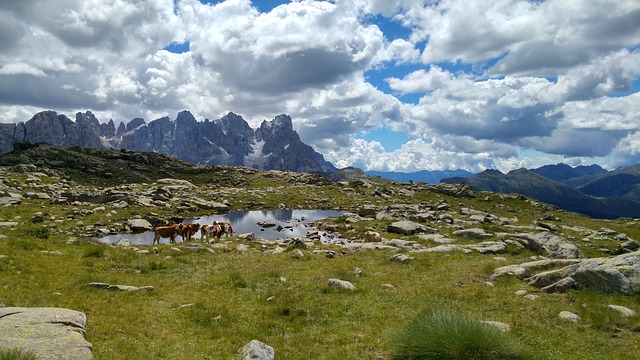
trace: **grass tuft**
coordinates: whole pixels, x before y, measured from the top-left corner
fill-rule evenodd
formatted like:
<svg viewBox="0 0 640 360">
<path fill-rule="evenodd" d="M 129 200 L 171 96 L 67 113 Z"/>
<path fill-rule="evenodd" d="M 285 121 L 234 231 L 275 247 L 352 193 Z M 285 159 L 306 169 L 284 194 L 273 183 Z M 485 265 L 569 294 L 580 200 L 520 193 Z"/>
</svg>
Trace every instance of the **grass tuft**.
<svg viewBox="0 0 640 360">
<path fill-rule="evenodd" d="M 433 308 L 428 308 L 418 313 L 414 320 L 403 329 L 395 333 L 391 337 L 392 359 L 401 359 L 405 360 L 418 359 L 519 359 L 525 359 L 525 355 L 517 341 L 507 334 L 490 325 L 484 324 L 462 313 Z"/>
<path fill-rule="evenodd" d="M 100 258 L 104 257 L 105 253 L 106 250 L 104 246 L 95 244 L 96 245 L 91 245 L 86 248 L 83 253 L 83 257 L 86 258 Z"/>
<path fill-rule="evenodd" d="M 31 351 L 18 348 L 12 348 L 10 349 L 0 349 L 0 360 L 38 360 L 38 356 Z"/>
</svg>

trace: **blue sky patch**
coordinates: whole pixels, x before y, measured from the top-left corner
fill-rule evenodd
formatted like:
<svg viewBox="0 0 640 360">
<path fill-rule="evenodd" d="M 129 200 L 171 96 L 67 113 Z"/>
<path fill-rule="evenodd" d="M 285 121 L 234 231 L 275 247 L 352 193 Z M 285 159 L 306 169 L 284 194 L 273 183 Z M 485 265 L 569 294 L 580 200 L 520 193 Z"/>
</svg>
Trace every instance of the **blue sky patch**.
<svg viewBox="0 0 640 360">
<path fill-rule="evenodd" d="M 360 132 L 356 133 L 355 138 L 358 139 L 363 139 L 370 142 L 375 141 L 379 142 L 384 148 L 386 152 L 391 152 L 398 149 L 410 139 L 402 132 L 397 132 L 383 127 L 366 133 Z"/>
</svg>

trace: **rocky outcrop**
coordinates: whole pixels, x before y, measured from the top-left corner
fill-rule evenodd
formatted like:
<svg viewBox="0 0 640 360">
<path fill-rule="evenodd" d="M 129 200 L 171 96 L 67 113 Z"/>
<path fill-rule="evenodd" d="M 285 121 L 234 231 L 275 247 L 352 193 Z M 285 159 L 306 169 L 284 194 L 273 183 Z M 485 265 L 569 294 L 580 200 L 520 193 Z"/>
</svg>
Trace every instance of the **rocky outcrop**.
<svg viewBox="0 0 640 360">
<path fill-rule="evenodd" d="M 72 310 L 60 308 L 37 308 L 8 307 L 0 309 L 0 349 L 20 349 L 34 353 L 39 359 L 76 360 L 92 359 L 92 344 L 86 341 L 86 317 L 84 313 Z"/>
<path fill-rule="evenodd" d="M 178 114 L 175 120 L 165 117 L 146 123 L 144 119 L 136 118 L 125 125 L 121 123 L 117 130 L 112 120 L 102 125 L 91 112 L 77 113 L 75 122 L 65 116 L 52 111 L 45 111 L 37 114 L 24 123 L 14 124 L 0 124 L 0 153 L 11 152 L 14 144 L 22 142 L 35 143 L 42 142 L 64 147 L 77 146 L 96 148 L 112 147 L 141 152 L 155 152 L 173 156 L 191 163 L 207 165 L 221 165 L 246 166 L 261 170 L 284 170 L 327 174 L 338 171 L 333 165 L 324 160 L 323 156 L 301 141 L 297 133 L 293 129 L 292 119 L 286 115 L 278 115 L 271 121 L 263 121 L 260 127 L 254 131 L 242 117 L 231 112 L 217 120 L 197 121 L 189 111 L 183 111 Z"/>
<path fill-rule="evenodd" d="M 510 275 L 523 279 L 528 280 L 530 285 L 538 287 L 547 292 L 564 292 L 570 289 L 588 289 L 610 293 L 618 293 L 629 295 L 640 293 L 640 252 L 629 253 L 608 258 L 597 258 L 580 260 L 576 259 L 558 260 L 543 260 L 499 268 L 494 271 L 492 278 Z"/>
</svg>

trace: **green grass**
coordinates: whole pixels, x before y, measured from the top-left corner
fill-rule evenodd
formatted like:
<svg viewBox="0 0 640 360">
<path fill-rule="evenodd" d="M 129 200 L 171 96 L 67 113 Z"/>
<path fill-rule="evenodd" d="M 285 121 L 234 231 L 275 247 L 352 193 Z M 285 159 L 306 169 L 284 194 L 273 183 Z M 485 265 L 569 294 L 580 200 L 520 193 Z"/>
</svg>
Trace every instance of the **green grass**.
<svg viewBox="0 0 640 360">
<path fill-rule="evenodd" d="M 106 211 L 92 211 L 95 205 L 52 205 L 44 201 L 26 199 L 18 206 L 0 209 L 0 220 L 18 222 L 16 228 L 0 228 L 0 302 L 7 306 L 60 307 L 83 311 L 87 316 L 87 340 L 92 343 L 95 359 L 130 359 L 145 358 L 168 359 L 232 359 L 236 351 L 254 338 L 274 347 L 277 359 L 398 359 L 396 334 L 404 333 L 431 312 L 416 313 L 428 304 L 446 305 L 443 316 L 461 314 L 474 325 L 454 325 L 465 335 L 457 340 L 458 346 L 472 340 L 470 349 L 487 349 L 488 353 L 512 354 L 509 347 L 491 347 L 493 336 L 506 343 L 517 342 L 529 359 L 607 359 L 640 358 L 640 325 L 637 318 L 622 318 L 606 309 L 609 304 L 623 305 L 638 310 L 639 297 L 581 291 L 547 295 L 515 278 L 495 280 L 493 288 L 485 284 L 496 267 L 528 261 L 533 252 L 512 250 L 502 256 L 506 261 L 496 261 L 492 255 L 453 253 L 414 253 L 414 260 L 401 264 L 389 262 L 393 250 L 347 251 L 336 246 L 315 245 L 300 259 L 293 259 L 288 252 L 277 254 L 262 253 L 258 244 L 250 244 L 251 250 L 243 254 L 232 249 L 243 240 L 232 238 L 227 251 L 182 249 L 182 244 L 136 247 L 150 251 L 146 254 L 81 238 L 85 226 L 103 221 L 108 228 L 129 218 L 153 212 L 159 218 L 204 216 L 198 209 L 169 207 L 148 208 L 136 205 L 115 210 L 106 205 Z M 549 212 L 517 198 L 457 199 L 419 189 L 413 197 L 371 198 L 371 189 L 357 187 L 350 191 L 336 185 L 316 187 L 275 180 L 258 173 L 237 181 L 226 173 L 225 183 L 251 187 L 214 195 L 208 188 L 221 184 L 215 178 L 196 173 L 193 183 L 206 185 L 195 193 L 202 198 L 228 201 L 236 209 L 257 201 L 266 204 L 261 209 L 274 208 L 283 202 L 287 208 L 326 208 L 350 210 L 374 204 L 383 207 L 401 204 L 437 203 L 444 197 L 455 213 L 465 206 L 518 220 L 517 225 L 529 226 Z M 624 221 L 596 220 L 558 211 L 552 211 L 565 225 L 582 226 L 595 230 L 605 227 L 626 233 L 631 238 L 640 239 L 640 226 Z M 401 236 L 385 232 L 390 220 L 347 223 L 343 217 L 336 219 L 344 238 L 360 238 L 370 227 L 389 239 Z M 602 255 L 599 248 L 613 245 L 611 240 L 584 241 L 578 230 L 563 230 L 560 236 L 571 237 L 588 255 Z M 114 292 L 81 286 L 89 282 L 154 287 L 156 291 Z M 28 229 L 41 229 L 28 221 L 35 212 L 45 212 L 62 221 L 53 224 L 48 216 L 45 222 L 50 232 L 46 238 Z M 478 319 L 506 322 L 512 327 L 508 334 L 485 333 L 488 327 L 474 328 Z M 328 278 L 346 279 L 356 285 L 356 292 L 327 287 Z M 560 321 L 558 313 L 564 310 L 575 312 L 583 319 L 577 324 Z M 436 222 L 425 224 L 448 236 L 457 228 Z M 541 297 L 533 301 L 513 294 L 522 288 Z M 312 249 L 335 249 L 335 258 L 313 253 Z M 392 195 L 398 188 L 386 184 L 380 188 Z M 512 231 L 502 226 L 487 227 L 491 231 Z M 133 187 L 137 191 L 154 186 L 147 184 Z M 362 270 L 361 277 L 354 274 L 356 266 Z M 181 248 L 181 253 L 170 251 L 171 247 Z M 105 216 L 113 209 L 117 214 Z M 72 236 L 80 240 L 69 243 Z M 415 335 L 404 341 L 415 341 Z"/>
<path fill-rule="evenodd" d="M 11 349 L 0 349 L 0 360 L 36 360 L 39 358 L 34 353 L 28 350 L 17 348 Z"/>
</svg>

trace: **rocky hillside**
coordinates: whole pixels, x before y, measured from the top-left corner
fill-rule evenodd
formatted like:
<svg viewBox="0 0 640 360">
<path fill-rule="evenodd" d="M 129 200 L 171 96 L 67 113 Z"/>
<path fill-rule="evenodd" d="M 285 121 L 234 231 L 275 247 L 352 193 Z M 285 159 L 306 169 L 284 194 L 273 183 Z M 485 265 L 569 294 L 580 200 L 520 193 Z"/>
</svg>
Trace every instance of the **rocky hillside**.
<svg viewBox="0 0 640 360">
<path fill-rule="evenodd" d="M 189 111 L 181 111 L 175 120 L 166 117 L 157 119 L 147 123 L 144 119 L 136 118 L 127 123 L 121 123 L 116 130 L 113 120 L 101 124 L 91 112 L 77 113 L 75 121 L 53 111 L 44 111 L 33 116 L 30 120 L 16 124 L 0 124 L 0 153 L 11 151 L 14 143 L 21 142 L 44 142 L 59 146 L 77 146 L 97 148 L 115 148 L 141 152 L 155 152 L 173 156 L 188 162 L 205 165 L 222 165 L 245 166 L 261 170 L 284 170 L 315 173 L 330 173 L 337 170 L 332 164 L 324 160 L 323 156 L 301 141 L 297 133 L 293 130 L 292 119 L 286 115 L 278 115 L 271 121 L 263 121 L 259 129 L 253 130 L 241 116 L 230 113 L 219 119 L 198 122 Z"/>
</svg>

